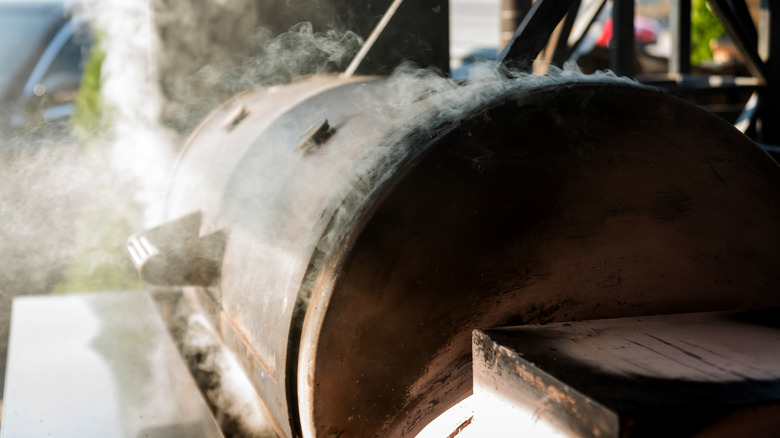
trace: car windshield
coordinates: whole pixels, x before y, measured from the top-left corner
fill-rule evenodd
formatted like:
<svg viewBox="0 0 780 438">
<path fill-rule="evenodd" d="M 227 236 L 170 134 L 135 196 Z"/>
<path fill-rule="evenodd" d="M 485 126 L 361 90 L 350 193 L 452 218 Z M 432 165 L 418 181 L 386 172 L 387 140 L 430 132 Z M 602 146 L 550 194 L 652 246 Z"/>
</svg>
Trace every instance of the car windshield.
<svg viewBox="0 0 780 438">
<path fill-rule="evenodd" d="M 10 86 L 11 82 L 49 32 L 55 20 L 50 9 L 38 8 L 22 8 L 18 7 L 8 8 L 0 8 L 0 67 L 0 95 L 5 94 L 5 90 Z"/>
</svg>

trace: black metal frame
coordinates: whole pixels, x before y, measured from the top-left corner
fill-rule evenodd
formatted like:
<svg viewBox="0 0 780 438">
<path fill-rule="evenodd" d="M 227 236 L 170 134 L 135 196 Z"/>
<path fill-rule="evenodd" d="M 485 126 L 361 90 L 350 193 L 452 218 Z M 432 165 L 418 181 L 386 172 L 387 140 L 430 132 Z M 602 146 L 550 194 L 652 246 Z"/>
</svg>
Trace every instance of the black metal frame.
<svg viewBox="0 0 780 438">
<path fill-rule="evenodd" d="M 691 74 L 690 50 L 691 30 L 691 0 L 671 0 L 670 22 L 674 44 L 667 75 L 637 79 L 651 84 L 667 88 L 683 97 L 713 93 L 753 93 L 737 119 L 736 125 L 760 142 L 780 145 L 780 63 L 771 60 L 780 60 L 780 7 L 774 0 L 762 0 L 760 26 L 756 27 L 751 17 L 745 0 L 706 0 L 739 51 L 751 76 L 747 77 L 711 77 Z M 597 11 L 586 17 L 577 17 L 581 0 L 536 0 L 520 22 L 513 37 L 500 54 L 498 60 L 500 66 L 530 72 L 533 61 L 548 44 L 559 24 L 563 23 L 554 46 L 553 63 L 560 64 L 567 60 L 582 41 L 584 33 L 578 36 L 572 45 L 568 44 L 575 19 L 587 20 L 586 29 L 591 27 L 607 0 L 602 0 Z M 634 30 L 635 0 L 612 0 L 613 36 L 610 48 L 610 68 L 619 75 L 635 76 Z"/>
<path fill-rule="evenodd" d="M 567 14 L 570 8 L 578 0 L 537 0 L 532 6 L 520 23 L 514 35 L 499 55 L 498 59 L 499 65 L 519 70 L 529 71 L 535 58 L 547 44 L 554 30 Z"/>
</svg>

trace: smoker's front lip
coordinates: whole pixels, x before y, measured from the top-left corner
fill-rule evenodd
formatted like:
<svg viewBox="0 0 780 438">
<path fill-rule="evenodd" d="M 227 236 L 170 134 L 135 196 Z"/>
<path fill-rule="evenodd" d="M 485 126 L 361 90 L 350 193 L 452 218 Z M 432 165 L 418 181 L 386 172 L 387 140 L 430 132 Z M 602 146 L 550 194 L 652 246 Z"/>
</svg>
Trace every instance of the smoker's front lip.
<svg viewBox="0 0 780 438">
<path fill-rule="evenodd" d="M 216 438 L 222 436 L 209 410 L 167 331 L 150 296 L 143 292 L 107 292 L 100 293 L 18 297 L 13 302 L 8 359 L 0 436 L 4 438 L 37 436 L 48 437 L 181 437 Z"/>
</svg>

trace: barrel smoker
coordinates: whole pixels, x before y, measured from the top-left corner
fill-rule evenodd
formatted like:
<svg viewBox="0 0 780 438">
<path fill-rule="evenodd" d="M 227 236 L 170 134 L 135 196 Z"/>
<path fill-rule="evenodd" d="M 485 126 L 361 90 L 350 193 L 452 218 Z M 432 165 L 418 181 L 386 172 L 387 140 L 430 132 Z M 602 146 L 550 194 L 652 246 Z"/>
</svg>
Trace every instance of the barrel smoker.
<svg viewBox="0 0 780 438">
<path fill-rule="evenodd" d="M 772 307 L 780 303 L 776 290 L 780 275 L 775 267 L 780 235 L 780 173 L 775 162 L 727 123 L 696 106 L 626 80 L 561 74 L 556 76 L 476 80 L 465 85 L 400 75 L 388 79 L 311 77 L 283 87 L 239 95 L 212 114 L 193 135 L 176 168 L 169 195 L 167 224 L 136 236 L 129 245 L 146 280 L 159 285 L 184 285 L 192 307 L 205 313 L 227 347 L 236 354 L 280 436 L 410 436 L 472 392 L 472 331 L 481 328 L 678 313 Z"/>
<path fill-rule="evenodd" d="M 210 353 L 229 351 L 272 433 L 282 437 L 414 437 L 442 421 L 445 436 L 541 436 L 542 431 L 520 433 L 521 410 L 530 411 L 528 422 L 553 436 L 689 436 L 751 423 L 756 436 L 776 436 L 780 381 L 776 306 L 780 306 L 780 168 L 762 149 L 726 121 L 686 101 L 628 79 L 557 70 L 542 76 L 502 72 L 458 82 L 407 68 L 388 77 L 312 75 L 288 84 L 241 92 L 212 112 L 191 135 L 174 169 L 163 225 L 133 235 L 127 246 L 163 317 L 222 430 L 213 431 L 200 419 L 187 418 L 187 429 L 165 428 L 152 422 L 123 436 L 189 436 L 250 435 L 243 419 L 218 397 L 229 376 L 206 367 Z M 202 321 L 215 347 L 192 349 L 192 319 Z M 467 403 L 466 415 L 448 421 L 447 415 Z M 119 314 L 147 307 L 125 305 L 113 309 Z M 489 435 L 474 428 L 501 425 Z"/>
</svg>

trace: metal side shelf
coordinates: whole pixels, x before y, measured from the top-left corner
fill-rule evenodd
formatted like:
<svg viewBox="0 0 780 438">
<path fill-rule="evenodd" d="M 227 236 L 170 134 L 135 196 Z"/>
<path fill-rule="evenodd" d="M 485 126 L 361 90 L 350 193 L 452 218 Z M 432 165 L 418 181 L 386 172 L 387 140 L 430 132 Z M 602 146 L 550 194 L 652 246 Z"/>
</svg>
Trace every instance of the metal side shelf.
<svg viewBox="0 0 780 438">
<path fill-rule="evenodd" d="M 768 438 L 780 435 L 780 308 L 748 311 L 700 313 L 598 320 L 490 329 L 474 332 L 474 396 L 478 407 L 472 423 L 491 426 L 500 432 L 484 436 L 511 436 L 521 430 L 531 437 L 680 437 L 713 438 L 743 436 Z"/>
<path fill-rule="evenodd" d="M 32 296 L 14 298 L 0 437 L 4 438 L 21 437 L 89 437 L 168 438 L 178 437 L 217 438 L 223 436 L 170 337 L 150 296 L 143 292 L 114 292 L 67 295 Z"/>
</svg>

